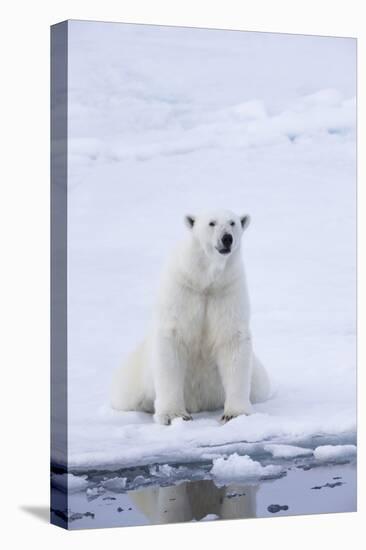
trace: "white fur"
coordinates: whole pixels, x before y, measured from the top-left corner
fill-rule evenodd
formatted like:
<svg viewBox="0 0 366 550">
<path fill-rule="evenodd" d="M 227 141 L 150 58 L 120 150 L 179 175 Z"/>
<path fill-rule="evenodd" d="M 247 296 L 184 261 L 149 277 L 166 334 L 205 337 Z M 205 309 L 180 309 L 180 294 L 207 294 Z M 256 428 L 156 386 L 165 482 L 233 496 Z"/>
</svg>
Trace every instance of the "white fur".
<svg viewBox="0 0 366 550">
<path fill-rule="evenodd" d="M 249 216 L 239 217 L 229 211 L 219 211 L 196 217 L 187 216 L 186 221 L 190 229 L 188 238 L 179 246 L 165 270 L 160 291 L 152 330 L 143 342 L 116 373 L 113 382 L 112 407 L 119 410 L 140 410 L 155 413 L 155 418 L 159 423 L 168 424 L 176 417 L 190 418 L 190 413 L 206 410 L 214 410 L 224 407 L 224 420 L 243 414 L 250 414 L 252 410 L 251 403 L 264 400 L 269 397 L 269 382 L 265 369 L 252 352 L 252 340 L 249 325 L 249 302 L 244 268 L 241 257 L 241 237 L 249 222 Z M 230 234 L 234 240 L 229 254 L 221 254 L 223 234 Z"/>
</svg>

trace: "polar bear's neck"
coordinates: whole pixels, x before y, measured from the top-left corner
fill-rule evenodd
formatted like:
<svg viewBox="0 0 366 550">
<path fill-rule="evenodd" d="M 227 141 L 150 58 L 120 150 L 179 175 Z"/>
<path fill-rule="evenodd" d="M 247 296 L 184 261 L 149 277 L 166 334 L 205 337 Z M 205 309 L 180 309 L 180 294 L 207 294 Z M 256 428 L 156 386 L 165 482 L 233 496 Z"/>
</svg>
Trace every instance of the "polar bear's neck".
<svg viewBox="0 0 366 550">
<path fill-rule="evenodd" d="M 217 255 L 210 257 L 204 252 L 199 244 L 193 238 L 185 241 L 179 251 L 179 255 L 177 265 L 180 278 L 182 283 L 198 291 L 204 291 L 213 288 L 220 288 L 228 286 L 236 281 L 243 276 L 244 269 L 241 259 L 240 248 L 236 249 L 229 257 Z"/>
</svg>

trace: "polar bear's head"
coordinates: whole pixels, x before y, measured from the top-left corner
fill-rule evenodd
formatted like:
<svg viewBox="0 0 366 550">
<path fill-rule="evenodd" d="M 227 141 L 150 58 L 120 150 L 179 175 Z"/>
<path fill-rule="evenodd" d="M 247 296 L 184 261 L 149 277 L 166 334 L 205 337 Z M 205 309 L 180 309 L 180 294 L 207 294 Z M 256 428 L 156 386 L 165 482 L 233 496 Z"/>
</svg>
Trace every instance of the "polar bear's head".
<svg viewBox="0 0 366 550">
<path fill-rule="evenodd" d="M 199 243 L 207 255 L 214 256 L 228 257 L 236 250 L 240 247 L 241 238 L 244 231 L 248 226 L 250 222 L 250 216 L 246 215 L 238 216 L 230 211 L 221 210 L 207 213 L 196 216 L 188 215 L 185 218 L 186 224 L 191 231 L 193 236 Z"/>
</svg>

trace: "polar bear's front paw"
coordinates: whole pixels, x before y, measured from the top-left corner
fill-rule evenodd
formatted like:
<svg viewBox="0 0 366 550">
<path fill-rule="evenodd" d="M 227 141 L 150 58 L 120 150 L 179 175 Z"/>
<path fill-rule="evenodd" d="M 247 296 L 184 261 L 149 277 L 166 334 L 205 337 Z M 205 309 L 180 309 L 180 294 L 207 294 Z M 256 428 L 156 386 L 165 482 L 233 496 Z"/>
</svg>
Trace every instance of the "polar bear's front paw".
<svg viewBox="0 0 366 550">
<path fill-rule="evenodd" d="M 192 416 L 186 412 L 180 413 L 166 412 L 168 413 L 156 413 L 154 416 L 155 421 L 163 425 L 170 425 L 173 420 L 177 418 L 182 418 L 184 421 L 188 421 L 193 420 Z"/>
<path fill-rule="evenodd" d="M 231 415 L 226 414 L 222 415 L 222 416 L 220 420 L 221 422 L 225 423 L 233 419 L 237 415 Z"/>
<path fill-rule="evenodd" d="M 249 403 L 246 407 L 242 408 L 239 410 L 230 410 L 224 411 L 224 413 L 221 418 L 221 422 L 226 423 L 234 418 L 235 418 L 241 415 L 248 415 L 252 414 L 253 410 L 251 405 Z"/>
</svg>

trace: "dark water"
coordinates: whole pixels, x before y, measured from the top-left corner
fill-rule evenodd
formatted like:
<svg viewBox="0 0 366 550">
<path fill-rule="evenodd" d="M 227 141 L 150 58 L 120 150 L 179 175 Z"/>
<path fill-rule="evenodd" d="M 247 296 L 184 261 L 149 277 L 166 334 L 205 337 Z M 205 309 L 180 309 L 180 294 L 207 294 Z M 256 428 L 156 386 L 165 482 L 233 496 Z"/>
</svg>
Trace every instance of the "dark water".
<svg viewBox="0 0 366 550">
<path fill-rule="evenodd" d="M 285 466 L 283 475 L 276 479 L 245 483 L 231 483 L 219 486 L 217 481 L 208 478 L 208 474 L 204 467 L 184 466 L 176 468 L 172 476 L 154 475 L 133 471 L 114 473 L 93 472 L 88 474 L 88 481 L 93 489 L 70 494 L 65 508 L 65 496 L 61 491 L 53 489 L 53 507 L 52 516 L 53 522 L 68 524 L 68 529 L 79 529 L 199 521 L 263 517 L 270 517 L 339 512 L 356 512 L 356 463 L 351 462 L 318 466 L 310 463 L 299 463 L 294 462 Z M 118 484 L 119 475 L 124 481 L 127 475 L 126 489 L 122 487 L 123 482 Z M 112 488 L 107 488 L 106 479 L 113 479 Z"/>
</svg>

